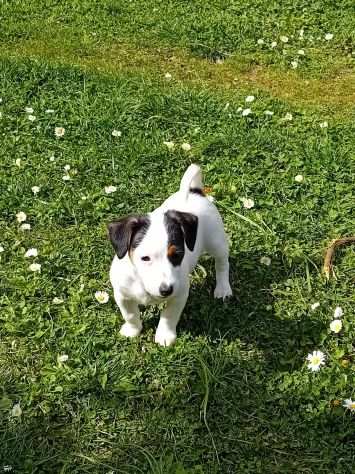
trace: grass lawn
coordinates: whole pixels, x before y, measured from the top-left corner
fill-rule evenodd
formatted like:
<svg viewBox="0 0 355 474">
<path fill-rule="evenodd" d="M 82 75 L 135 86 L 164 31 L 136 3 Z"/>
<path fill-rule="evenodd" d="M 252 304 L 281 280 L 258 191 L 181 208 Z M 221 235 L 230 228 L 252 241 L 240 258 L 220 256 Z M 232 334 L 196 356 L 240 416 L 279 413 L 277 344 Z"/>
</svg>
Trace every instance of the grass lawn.
<svg viewBox="0 0 355 474">
<path fill-rule="evenodd" d="M 338 249 L 334 263 L 337 278 L 325 279 L 322 269 L 324 250 L 331 239 L 355 234 L 355 146 L 354 2 L 287 0 L 280 5 L 264 0 L 202 2 L 90 0 L 67 2 L 30 0 L 1 3 L 0 107 L 0 473 L 121 473 L 186 474 L 353 473 L 355 458 L 354 414 L 342 405 L 346 399 L 355 398 L 355 256 L 354 245 Z M 224 304 L 213 299 L 213 261 L 204 256 L 191 278 L 191 293 L 178 328 L 177 345 L 164 349 L 153 343 L 160 308 L 145 309 L 143 336 L 130 341 L 118 335 L 122 319 L 112 297 L 108 274 L 113 251 L 105 233 L 107 222 L 124 214 L 150 211 L 177 189 L 184 170 L 192 161 L 200 164 L 230 236 L 233 298 Z M 317 349 L 325 354 L 325 364 L 313 373 L 307 366 L 307 355 Z M 341 332 L 333 333 L 330 327 L 337 306 L 343 309 Z M 109 303 L 99 305 L 94 296 L 99 289 L 110 293 Z M 253 199 L 254 206 L 246 209 L 243 198 Z M 64 127 L 63 137 L 55 136 L 55 127 Z M 174 141 L 175 150 L 168 150 L 163 141 Z M 186 141 L 193 147 L 188 153 L 180 147 Z M 37 257 L 24 255 L 31 248 L 37 249 Z M 106 194 L 106 186 L 115 186 L 117 191 Z"/>
</svg>

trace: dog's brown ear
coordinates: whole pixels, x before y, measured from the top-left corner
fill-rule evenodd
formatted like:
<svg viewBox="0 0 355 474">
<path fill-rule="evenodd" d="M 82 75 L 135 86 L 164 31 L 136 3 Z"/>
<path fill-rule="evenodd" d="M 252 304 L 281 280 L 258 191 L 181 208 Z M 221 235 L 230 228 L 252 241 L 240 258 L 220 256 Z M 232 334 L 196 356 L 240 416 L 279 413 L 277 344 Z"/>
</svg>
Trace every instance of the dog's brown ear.
<svg viewBox="0 0 355 474">
<path fill-rule="evenodd" d="M 187 248 L 191 251 L 193 251 L 195 244 L 197 235 L 198 225 L 198 217 L 193 214 L 185 212 L 176 211 L 174 210 L 169 210 L 166 214 L 177 222 L 178 222 L 182 229 Z"/>
<path fill-rule="evenodd" d="M 134 215 L 132 216 L 128 216 L 113 222 L 108 225 L 108 231 L 111 242 L 119 259 L 123 258 L 130 249 L 137 247 L 143 238 L 149 227 L 150 223 L 149 217 L 145 215 Z"/>
</svg>

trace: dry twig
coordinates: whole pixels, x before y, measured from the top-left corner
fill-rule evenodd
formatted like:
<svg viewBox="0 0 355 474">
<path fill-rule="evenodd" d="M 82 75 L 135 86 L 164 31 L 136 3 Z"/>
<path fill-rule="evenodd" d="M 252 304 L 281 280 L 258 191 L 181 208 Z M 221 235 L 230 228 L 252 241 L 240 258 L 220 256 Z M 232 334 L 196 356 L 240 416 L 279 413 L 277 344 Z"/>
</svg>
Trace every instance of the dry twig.
<svg viewBox="0 0 355 474">
<path fill-rule="evenodd" d="M 353 243 L 355 243 L 355 236 L 348 236 L 350 237 L 346 237 L 335 239 L 331 242 L 326 251 L 325 257 L 324 260 L 323 270 L 328 281 L 330 278 L 330 276 L 331 270 L 334 277 L 335 275 L 332 266 L 332 259 L 335 251 L 337 247 L 348 244 Z"/>
</svg>

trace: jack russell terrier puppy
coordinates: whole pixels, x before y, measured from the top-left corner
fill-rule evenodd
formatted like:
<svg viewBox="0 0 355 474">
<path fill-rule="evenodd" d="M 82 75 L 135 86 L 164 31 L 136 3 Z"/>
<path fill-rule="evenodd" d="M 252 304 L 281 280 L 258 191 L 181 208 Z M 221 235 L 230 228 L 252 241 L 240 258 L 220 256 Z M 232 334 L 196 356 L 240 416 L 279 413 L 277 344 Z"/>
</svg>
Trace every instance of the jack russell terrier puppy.
<svg viewBox="0 0 355 474">
<path fill-rule="evenodd" d="M 167 199 L 160 207 L 145 215 L 134 215 L 126 217 L 109 224 L 108 229 L 110 239 L 116 253 L 110 269 L 110 280 L 113 287 L 115 299 L 125 321 L 119 333 L 127 337 L 139 336 L 142 329 L 142 323 L 140 318 L 139 305 L 148 305 L 166 302 L 166 308 L 162 311 L 155 336 L 155 342 L 164 346 L 171 346 L 176 340 L 176 327 L 187 300 L 189 292 L 189 275 L 195 266 L 201 254 L 207 252 L 215 258 L 216 286 L 214 293 L 215 298 L 225 298 L 232 295 L 229 279 L 228 245 L 221 217 L 215 205 L 204 196 L 201 171 L 197 164 L 190 165 L 182 178 L 179 191 Z"/>
</svg>

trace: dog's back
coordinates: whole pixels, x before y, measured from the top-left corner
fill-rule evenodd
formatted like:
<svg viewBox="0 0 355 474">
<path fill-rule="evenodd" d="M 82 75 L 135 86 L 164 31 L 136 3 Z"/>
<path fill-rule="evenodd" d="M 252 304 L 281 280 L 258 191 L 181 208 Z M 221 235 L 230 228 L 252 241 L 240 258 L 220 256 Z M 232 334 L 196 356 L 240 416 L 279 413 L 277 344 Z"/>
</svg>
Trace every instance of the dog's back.
<svg viewBox="0 0 355 474">
<path fill-rule="evenodd" d="M 193 252 L 197 258 L 204 252 L 210 253 L 211 248 L 214 248 L 216 244 L 221 238 L 225 239 L 223 224 L 221 217 L 216 207 L 205 195 L 203 191 L 203 186 L 202 173 L 200 167 L 195 164 L 193 164 L 188 167 L 181 180 L 179 191 L 170 196 L 162 205 L 153 212 L 165 212 L 169 210 L 173 210 L 190 213 L 198 217 L 198 232 L 196 242 L 196 247 Z"/>
</svg>

